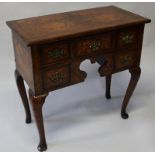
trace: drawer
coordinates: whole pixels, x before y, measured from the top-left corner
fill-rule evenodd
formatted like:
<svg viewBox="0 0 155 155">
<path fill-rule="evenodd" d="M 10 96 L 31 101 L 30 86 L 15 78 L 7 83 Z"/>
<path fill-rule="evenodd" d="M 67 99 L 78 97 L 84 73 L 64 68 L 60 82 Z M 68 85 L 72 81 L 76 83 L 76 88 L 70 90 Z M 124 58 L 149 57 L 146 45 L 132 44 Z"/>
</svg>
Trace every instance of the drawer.
<svg viewBox="0 0 155 155">
<path fill-rule="evenodd" d="M 43 72 L 43 84 L 45 89 L 47 90 L 51 89 L 55 89 L 59 87 L 62 87 L 69 83 L 69 65 L 65 65 L 67 66 L 59 67 L 58 67 L 54 69 L 45 69 Z"/>
<path fill-rule="evenodd" d="M 130 29 L 120 30 L 122 31 L 118 32 L 118 36 L 117 39 L 118 37 L 117 41 L 118 41 L 117 45 L 118 47 L 129 46 L 134 46 L 134 45 L 138 40 L 138 29 L 134 28 L 135 29 Z"/>
<path fill-rule="evenodd" d="M 126 69 L 131 67 L 131 66 L 135 65 L 135 62 L 136 58 L 133 51 L 127 51 L 129 52 L 124 51 L 122 52 L 117 53 L 116 57 L 115 58 L 115 64 L 116 70 Z"/>
<path fill-rule="evenodd" d="M 55 43 L 57 44 L 52 44 L 46 45 L 41 47 L 41 61 L 43 65 L 45 65 L 55 63 L 58 61 L 66 59 L 70 57 L 69 46 L 69 44 L 67 43 Z"/>
<path fill-rule="evenodd" d="M 95 54 L 97 52 L 106 52 L 103 50 L 107 50 L 111 48 L 112 48 L 112 35 L 110 34 L 102 34 L 104 35 L 92 36 L 94 37 L 81 38 L 79 41 L 78 39 L 76 43 L 76 47 L 77 55 L 80 56 L 84 55 Z"/>
</svg>

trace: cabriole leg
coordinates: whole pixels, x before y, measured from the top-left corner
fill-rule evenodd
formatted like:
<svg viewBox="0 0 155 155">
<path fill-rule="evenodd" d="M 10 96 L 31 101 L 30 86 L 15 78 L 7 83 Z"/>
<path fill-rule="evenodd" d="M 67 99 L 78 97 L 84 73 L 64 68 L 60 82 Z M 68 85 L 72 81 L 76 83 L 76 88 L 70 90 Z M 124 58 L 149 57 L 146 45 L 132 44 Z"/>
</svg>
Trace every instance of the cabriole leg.
<svg viewBox="0 0 155 155">
<path fill-rule="evenodd" d="M 16 70 L 15 71 L 15 76 L 17 87 L 23 103 L 26 115 L 26 123 L 30 123 L 31 121 L 31 116 L 29 104 L 25 88 L 23 79 L 19 72 Z"/>
<path fill-rule="evenodd" d="M 127 119 L 129 117 L 126 111 L 127 106 L 131 96 L 132 96 L 132 95 L 134 91 L 140 76 L 141 72 L 141 71 L 140 67 L 138 67 L 134 69 L 130 69 L 129 71 L 131 74 L 131 78 L 126 92 L 123 102 L 122 106 L 121 115 L 123 119 Z"/>
<path fill-rule="evenodd" d="M 32 105 L 35 119 L 36 120 L 36 124 L 38 129 L 40 141 L 38 147 L 38 151 L 42 151 L 40 152 L 47 150 L 47 146 L 46 141 L 44 127 L 43 118 L 42 111 L 42 107 L 48 94 L 38 95 L 40 96 L 34 96 L 31 90 L 29 90 L 29 95 L 30 101 Z"/>
</svg>

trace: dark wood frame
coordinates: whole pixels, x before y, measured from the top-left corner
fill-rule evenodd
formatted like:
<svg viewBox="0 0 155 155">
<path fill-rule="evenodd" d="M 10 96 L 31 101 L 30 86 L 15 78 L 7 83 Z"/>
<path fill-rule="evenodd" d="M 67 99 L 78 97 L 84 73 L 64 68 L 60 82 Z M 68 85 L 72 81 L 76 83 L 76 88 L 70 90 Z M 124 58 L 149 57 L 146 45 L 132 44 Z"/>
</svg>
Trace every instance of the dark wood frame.
<svg viewBox="0 0 155 155">
<path fill-rule="evenodd" d="M 16 66 L 15 75 L 17 86 L 25 109 L 26 115 L 26 123 L 31 123 L 31 115 L 27 96 L 24 84 L 24 80 L 26 81 L 29 87 L 29 96 L 30 102 L 32 106 L 40 139 L 40 142 L 38 148 L 39 151 L 43 151 L 47 149 L 43 120 L 42 109 L 44 103 L 47 96 L 49 92 L 58 89 L 84 81 L 87 75 L 86 72 L 80 70 L 79 67 L 82 61 L 86 59 L 90 59 L 92 63 L 97 62 L 100 64 L 99 71 L 100 76 L 105 76 L 106 80 L 106 90 L 105 97 L 110 100 L 111 96 L 110 91 L 111 84 L 112 74 L 128 69 L 131 75 L 131 77 L 123 102 L 121 112 L 121 118 L 127 119 L 129 116 L 126 111 L 128 103 L 133 92 L 136 86 L 140 76 L 141 71 L 140 66 L 140 61 L 142 46 L 144 27 L 145 23 L 151 22 L 151 20 L 131 13 L 112 6 L 112 7 L 99 8 L 83 11 L 79 11 L 63 14 L 32 18 L 25 20 L 23 25 L 21 25 L 16 21 L 7 22 L 8 26 L 12 28 L 12 35 L 14 47 L 15 55 Z M 90 13 L 98 23 L 99 21 L 96 12 L 101 12 L 103 9 L 103 15 L 105 10 L 111 12 L 111 18 L 109 20 L 114 26 L 108 26 L 106 27 L 103 22 L 103 28 L 86 31 L 87 29 L 86 25 L 94 23 L 93 19 L 83 23 L 83 27 L 80 32 L 73 34 L 74 26 L 68 33 L 68 35 L 56 36 L 49 38 L 48 33 L 46 39 L 43 39 L 41 34 L 40 38 L 35 38 L 33 41 L 33 32 L 30 32 L 23 26 L 28 23 L 33 25 L 33 21 L 43 20 L 44 18 L 48 19 L 62 18 L 63 25 L 66 21 L 65 17 L 71 21 L 72 25 L 81 22 L 79 17 L 86 17 L 85 14 Z M 101 37 L 105 35 L 105 34 L 111 36 L 111 44 L 110 48 L 103 50 L 99 50 L 94 53 L 85 53 L 81 55 L 78 55 L 77 47 L 78 41 L 86 39 L 91 42 L 95 37 Z M 49 69 L 53 70 L 59 67 L 63 67 L 65 66 L 69 66 L 69 72 L 66 73 L 69 78 L 69 81 L 62 85 L 57 85 L 57 86 L 46 89 L 44 85 L 44 72 Z M 50 45 L 60 44 L 64 42 L 68 44 L 69 48 L 69 57 L 52 62 L 48 64 L 44 63 L 47 60 L 43 60 L 45 53 L 43 49 Z M 129 32 L 134 30 L 136 34 L 133 43 L 129 44 L 119 45 L 119 34 L 122 32 Z M 132 63 L 128 65 L 121 66 L 115 67 L 118 61 L 117 56 L 121 56 L 124 50 L 133 54 L 132 59 Z M 120 20 L 119 23 L 113 21 L 117 12 L 119 16 L 125 16 L 124 20 Z M 24 29 L 30 33 L 32 33 L 32 38 L 24 32 Z M 78 17 L 77 21 L 71 16 L 76 15 Z M 44 24 L 48 27 L 50 20 Z M 43 30 L 41 28 L 39 33 L 43 34 Z M 103 20 L 108 20 L 107 17 L 105 16 Z M 129 22 L 126 18 L 129 19 L 133 19 Z M 123 22 L 126 20 L 126 23 Z"/>
</svg>

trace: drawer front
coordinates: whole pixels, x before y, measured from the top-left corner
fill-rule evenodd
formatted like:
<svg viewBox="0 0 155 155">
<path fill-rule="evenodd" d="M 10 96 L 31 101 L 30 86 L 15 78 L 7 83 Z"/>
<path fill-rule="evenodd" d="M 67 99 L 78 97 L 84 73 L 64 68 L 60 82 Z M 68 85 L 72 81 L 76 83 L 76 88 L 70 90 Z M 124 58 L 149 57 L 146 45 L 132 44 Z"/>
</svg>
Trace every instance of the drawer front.
<svg viewBox="0 0 155 155">
<path fill-rule="evenodd" d="M 47 69 L 43 71 L 43 80 L 44 88 L 47 90 L 51 89 L 55 89 L 59 87 L 63 87 L 65 85 L 69 83 L 69 66 L 62 66 L 64 67 L 60 67 L 55 69 Z"/>
<path fill-rule="evenodd" d="M 85 55 L 94 54 L 98 52 L 105 52 L 102 50 L 106 50 L 112 48 L 112 35 L 110 34 L 104 34 L 106 35 L 102 35 L 88 38 L 82 38 L 82 39 L 77 41 L 76 46 L 77 55 L 80 56 Z"/>
<path fill-rule="evenodd" d="M 126 69 L 131 67 L 131 66 L 135 65 L 135 63 L 136 57 L 135 57 L 133 52 L 131 51 L 125 52 L 127 51 L 124 51 L 116 54 L 118 55 L 115 57 L 115 62 L 116 70 Z"/>
<path fill-rule="evenodd" d="M 45 65 L 55 63 L 58 61 L 69 58 L 70 54 L 69 49 L 69 45 L 66 43 L 56 43 L 58 44 L 47 45 L 42 47 L 41 56 L 41 60 L 43 65 Z"/>
<path fill-rule="evenodd" d="M 138 40 L 138 29 L 128 29 L 124 30 L 121 30 L 118 34 L 118 40 L 117 38 L 118 42 L 118 45 L 116 46 L 121 47 L 126 46 L 130 46 L 134 45 L 134 42 L 135 44 Z"/>
</svg>

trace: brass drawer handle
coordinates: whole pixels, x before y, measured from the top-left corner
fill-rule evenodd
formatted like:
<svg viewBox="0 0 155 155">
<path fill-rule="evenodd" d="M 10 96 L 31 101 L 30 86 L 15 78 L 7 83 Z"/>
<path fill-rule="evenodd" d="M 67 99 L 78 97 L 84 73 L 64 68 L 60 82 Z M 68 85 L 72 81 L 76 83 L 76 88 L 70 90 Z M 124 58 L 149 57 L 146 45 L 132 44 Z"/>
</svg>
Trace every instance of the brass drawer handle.
<svg viewBox="0 0 155 155">
<path fill-rule="evenodd" d="M 62 81 L 64 78 L 64 74 L 59 72 L 57 72 L 49 78 L 51 82 L 56 83 Z"/>
<path fill-rule="evenodd" d="M 91 45 L 89 46 L 92 51 L 96 51 L 100 49 L 101 43 L 98 41 L 93 41 Z"/>
<path fill-rule="evenodd" d="M 126 35 L 121 38 L 124 43 L 128 44 L 133 42 L 134 36 L 135 35 L 130 35 L 128 34 Z"/>
<path fill-rule="evenodd" d="M 57 58 L 64 55 L 64 49 L 61 49 L 58 48 L 54 49 L 54 50 L 49 52 L 49 56 L 55 58 Z"/>
</svg>

